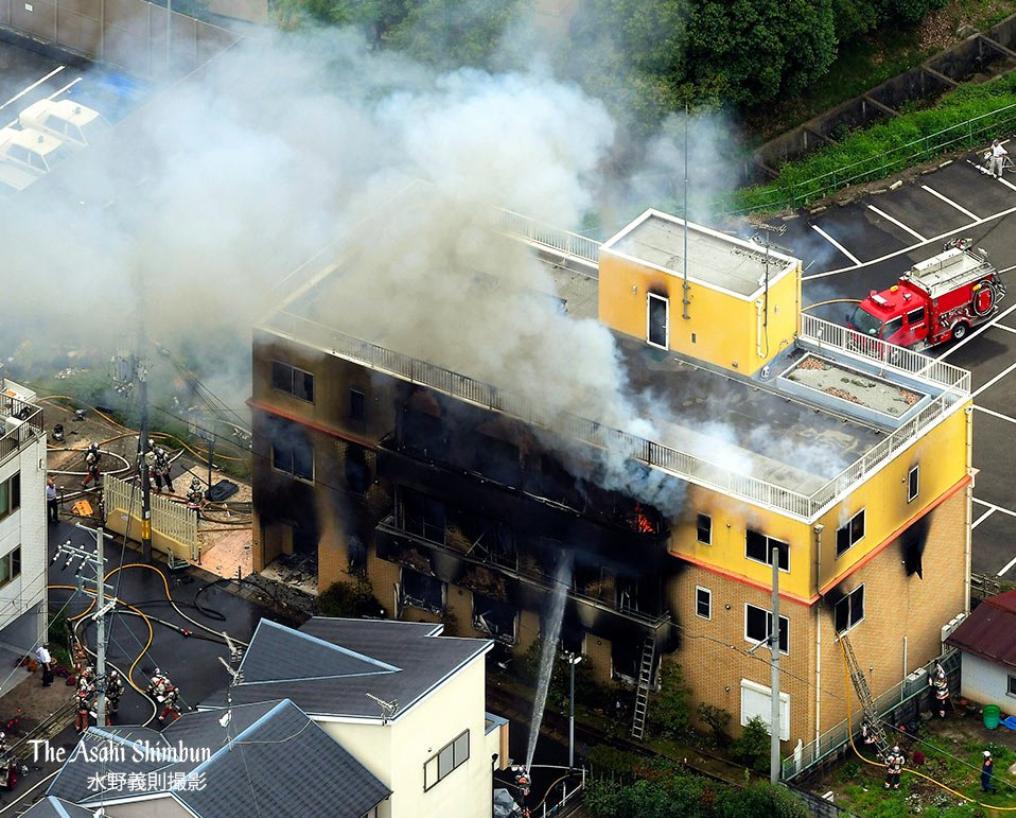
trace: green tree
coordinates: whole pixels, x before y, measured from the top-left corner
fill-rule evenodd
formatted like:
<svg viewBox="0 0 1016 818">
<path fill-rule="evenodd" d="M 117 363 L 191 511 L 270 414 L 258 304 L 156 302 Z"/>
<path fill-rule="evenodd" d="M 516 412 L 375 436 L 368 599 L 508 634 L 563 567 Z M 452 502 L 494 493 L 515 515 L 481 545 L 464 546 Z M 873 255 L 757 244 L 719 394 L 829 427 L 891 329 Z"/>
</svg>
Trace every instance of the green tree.
<svg viewBox="0 0 1016 818">
<path fill-rule="evenodd" d="M 696 83 L 719 84 L 726 98 L 738 104 L 757 104 L 767 102 L 782 94 L 794 94 L 825 74 L 835 58 L 837 45 L 831 0 L 699 0 L 690 20 L 688 63 L 692 70 L 691 77 Z"/>
<path fill-rule="evenodd" d="M 496 49 L 506 28 L 515 15 L 518 4 L 518 0 L 423 0 L 411 4 L 407 15 L 384 35 L 389 44 L 426 63 L 449 68 L 465 65 L 484 66 Z"/>
<path fill-rule="evenodd" d="M 741 735 L 732 742 L 731 753 L 735 760 L 759 772 L 765 772 L 769 770 L 770 756 L 770 737 L 767 725 L 757 716 L 752 718 L 744 728 Z"/>
<path fill-rule="evenodd" d="M 726 791 L 719 802 L 717 811 L 719 818 L 758 818 L 762 816 L 769 818 L 807 818 L 808 812 L 803 803 L 784 787 L 771 785 L 767 782 L 758 782 L 743 789 L 731 789 Z"/>
<path fill-rule="evenodd" d="M 318 597 L 317 605 L 318 613 L 323 616 L 346 617 L 378 616 L 382 605 L 374 598 L 370 583 L 360 577 L 348 582 L 340 581 L 333 584 Z"/>
<path fill-rule="evenodd" d="M 685 682 L 681 666 L 668 657 L 660 666 L 661 688 L 649 707 L 651 727 L 659 734 L 673 738 L 686 733 L 690 726 L 690 691 Z"/>
</svg>

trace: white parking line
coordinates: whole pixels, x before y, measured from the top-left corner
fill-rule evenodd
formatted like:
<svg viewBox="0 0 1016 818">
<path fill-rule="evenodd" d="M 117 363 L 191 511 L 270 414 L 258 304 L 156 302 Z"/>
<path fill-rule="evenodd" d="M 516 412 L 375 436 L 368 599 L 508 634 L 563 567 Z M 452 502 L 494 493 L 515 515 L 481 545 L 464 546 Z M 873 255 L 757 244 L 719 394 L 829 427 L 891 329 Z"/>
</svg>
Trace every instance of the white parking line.
<svg viewBox="0 0 1016 818">
<path fill-rule="evenodd" d="M 827 233 L 815 224 L 811 227 L 831 244 L 857 265 L 862 265 L 861 261 Z"/>
<path fill-rule="evenodd" d="M 75 85 L 83 80 L 83 76 L 80 76 L 50 95 L 45 99 L 52 100 L 64 93 Z M 16 118 L 7 123 L 6 127 L 13 127 L 17 125 L 20 118 Z"/>
<path fill-rule="evenodd" d="M 965 215 L 970 218 L 975 222 L 980 220 L 980 217 L 948 198 L 942 194 L 926 185 L 920 186 L 926 191 Z"/>
<path fill-rule="evenodd" d="M 65 69 L 65 66 L 61 65 L 42 78 L 38 80 L 15 95 L 0 106 L 0 111 L 12 103 L 29 93 L 35 88 L 44 83 L 57 74 Z"/>
<path fill-rule="evenodd" d="M 982 406 L 974 406 L 975 409 L 993 417 L 1016 424 L 1016 419 Z"/>
<path fill-rule="evenodd" d="M 1016 334 L 1016 329 L 1002 324 L 997 322 L 994 327 L 1008 332 Z"/>
<path fill-rule="evenodd" d="M 1016 303 L 994 317 L 985 324 L 982 325 L 972 332 L 959 342 L 941 354 L 936 357 L 941 360 L 947 357 L 983 332 L 991 328 L 1016 309 Z"/>
<path fill-rule="evenodd" d="M 974 497 L 972 499 L 973 503 L 983 506 L 997 512 L 1016 518 L 1016 511 L 1014 511 Z"/>
<path fill-rule="evenodd" d="M 982 385 L 971 394 L 971 398 L 975 398 L 1014 370 L 1016 370 L 1016 363 L 1013 363 L 997 375 L 984 384 Z"/>
<path fill-rule="evenodd" d="M 974 520 L 970 528 L 974 529 L 983 521 L 994 513 L 995 509 L 989 508 L 975 520 Z"/>
<path fill-rule="evenodd" d="M 887 213 L 874 206 L 869 204 L 868 208 L 876 214 L 894 224 L 913 236 L 921 242 L 927 241 L 925 237 L 916 231 Z"/>
</svg>

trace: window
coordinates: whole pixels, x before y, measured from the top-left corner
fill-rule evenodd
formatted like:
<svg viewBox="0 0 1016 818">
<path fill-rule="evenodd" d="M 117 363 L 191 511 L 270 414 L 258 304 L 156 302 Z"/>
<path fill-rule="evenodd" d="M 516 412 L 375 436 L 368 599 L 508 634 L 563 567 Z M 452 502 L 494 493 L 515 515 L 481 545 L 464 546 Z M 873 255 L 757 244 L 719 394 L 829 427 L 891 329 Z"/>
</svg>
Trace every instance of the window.
<svg viewBox="0 0 1016 818">
<path fill-rule="evenodd" d="M 469 731 L 467 730 L 443 747 L 424 764 L 424 791 L 428 791 L 448 775 L 468 760 L 469 756 Z"/>
<path fill-rule="evenodd" d="M 893 335 L 901 329 L 903 320 L 902 317 L 897 317 L 885 323 L 882 328 L 881 339 L 888 340 Z"/>
<path fill-rule="evenodd" d="M 835 617 L 836 629 L 838 633 L 846 632 L 864 619 L 864 586 L 862 585 L 842 598 L 835 606 Z"/>
<path fill-rule="evenodd" d="M 770 611 L 747 604 L 745 608 L 745 640 L 754 643 L 764 642 L 768 640 L 772 630 L 772 615 Z M 783 653 L 789 653 L 789 618 L 780 615 L 779 650 Z"/>
<path fill-rule="evenodd" d="M 748 558 L 771 565 L 771 554 L 774 547 L 778 548 L 779 569 L 785 571 L 789 571 L 789 544 L 765 535 L 749 528 L 746 532 L 746 554 Z"/>
<path fill-rule="evenodd" d="M 1016 676 L 1008 675 L 1007 684 L 1007 693 L 1008 695 L 1016 697 Z"/>
<path fill-rule="evenodd" d="M 700 587 L 696 587 L 696 614 L 701 617 L 708 620 L 711 619 L 711 590 Z"/>
<path fill-rule="evenodd" d="M 0 586 L 4 585 L 21 575 L 21 547 L 19 546 L 7 554 L 0 558 Z"/>
<path fill-rule="evenodd" d="M 272 459 L 273 468 L 305 480 L 314 480 L 314 448 L 303 431 L 297 425 L 277 420 L 270 426 Z"/>
<path fill-rule="evenodd" d="M 314 399 L 314 377 L 312 373 L 296 368 L 284 362 L 272 361 L 272 384 L 273 388 L 290 394 L 302 400 L 313 403 Z"/>
<path fill-rule="evenodd" d="M 361 421 L 365 420 L 365 396 L 363 392 L 357 389 L 349 389 L 349 419 L 356 421 Z"/>
<path fill-rule="evenodd" d="M 745 726 L 754 718 L 760 719 L 765 725 L 771 731 L 771 688 L 750 681 L 746 679 L 741 679 L 741 705 L 740 722 L 741 726 Z M 790 698 L 788 694 L 780 692 L 780 739 L 787 742 L 790 738 Z"/>
<path fill-rule="evenodd" d="M 1 520 L 20 508 L 20 473 L 16 473 L 9 478 L 0 482 L 0 518 Z"/>
<path fill-rule="evenodd" d="M 647 340 L 650 345 L 669 350 L 669 300 L 665 297 L 650 293 L 648 297 L 647 312 Z"/>
<path fill-rule="evenodd" d="M 909 503 L 916 499 L 919 493 L 919 465 L 915 465 L 909 470 L 908 477 L 908 488 L 907 499 Z"/>
<path fill-rule="evenodd" d="M 711 516 L 704 514 L 698 514 L 696 523 L 697 529 L 697 542 L 705 544 L 711 544 Z"/>
<path fill-rule="evenodd" d="M 865 533 L 865 512 L 863 508 L 851 518 L 841 527 L 837 531 L 836 551 L 837 557 L 841 555 L 863 538 Z"/>
<path fill-rule="evenodd" d="M 445 543 L 446 522 L 445 507 L 441 500 L 407 488 L 399 487 L 399 495 L 401 499 L 402 528 L 409 533 L 417 535 L 432 542 Z"/>
<path fill-rule="evenodd" d="M 925 317 L 925 311 L 923 306 L 910 311 L 907 315 L 909 326 L 913 327 L 923 322 Z"/>
</svg>

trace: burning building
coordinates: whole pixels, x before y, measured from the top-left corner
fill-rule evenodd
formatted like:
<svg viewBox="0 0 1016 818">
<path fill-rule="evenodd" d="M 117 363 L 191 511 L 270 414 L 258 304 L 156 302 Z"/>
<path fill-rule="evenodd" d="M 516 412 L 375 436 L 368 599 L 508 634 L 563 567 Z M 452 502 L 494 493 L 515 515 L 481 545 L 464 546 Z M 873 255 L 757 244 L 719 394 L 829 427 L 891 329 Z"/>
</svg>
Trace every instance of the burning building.
<svg viewBox="0 0 1016 818">
<path fill-rule="evenodd" d="M 349 253 L 325 269 L 308 271 L 255 330 L 252 404 L 255 417 L 255 561 L 260 568 L 284 552 L 317 555 L 320 589 L 355 575 L 366 578 L 391 617 L 446 622 L 451 633 L 492 636 L 512 651 L 525 651 L 541 634 L 541 618 L 563 559 L 572 564 L 560 647 L 583 654 L 601 677 L 631 680 L 642 693 L 656 682 L 661 656 L 672 652 L 698 700 L 726 709 L 738 724 L 769 715 L 769 664 L 746 651 L 771 633 L 770 595 L 773 548 L 778 554 L 781 599 L 779 638 L 785 669 L 783 739 L 809 742 L 846 717 L 844 700 L 825 695 L 843 679 L 837 635 L 849 631 L 875 696 L 940 653 L 940 626 L 968 607 L 970 406 L 969 373 L 801 313 L 801 264 L 792 257 L 650 210 L 602 245 L 501 211 L 488 219 L 491 240 L 515 244 L 550 270 L 557 292 L 536 294 L 554 310 L 610 330 L 615 361 L 637 409 L 635 421 L 606 412 L 592 389 L 586 395 L 590 414 L 524 397 L 489 369 L 481 379 L 454 345 L 435 350 L 422 326 L 416 344 L 397 331 L 400 315 L 373 316 L 373 331 L 352 302 L 335 301 L 348 271 L 365 263 Z M 511 295 L 493 268 L 470 271 L 470 282 L 494 301 Z M 442 324 L 434 333 L 453 337 L 457 327 Z M 556 383 L 537 384 L 552 396 Z"/>
</svg>

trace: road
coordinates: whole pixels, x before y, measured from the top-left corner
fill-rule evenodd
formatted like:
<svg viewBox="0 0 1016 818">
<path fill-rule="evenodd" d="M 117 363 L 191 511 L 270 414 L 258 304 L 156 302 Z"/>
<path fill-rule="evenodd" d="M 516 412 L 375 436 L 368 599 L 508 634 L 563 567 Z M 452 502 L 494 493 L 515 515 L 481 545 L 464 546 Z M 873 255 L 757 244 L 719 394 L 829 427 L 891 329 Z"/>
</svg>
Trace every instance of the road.
<svg viewBox="0 0 1016 818">
<path fill-rule="evenodd" d="M 1010 467 L 1016 458 L 1016 174 L 997 180 L 978 170 L 976 154 L 970 154 L 928 173 L 909 180 L 897 188 L 813 213 L 803 211 L 787 221 L 788 231 L 777 241 L 797 254 L 805 264 L 803 294 L 806 305 L 836 298 L 863 298 L 870 290 L 886 288 L 914 262 L 936 255 L 949 238 L 970 237 L 985 250 L 1005 278 L 1010 291 L 1000 313 L 988 325 L 961 342 L 938 348 L 932 354 L 972 372 L 975 409 L 973 462 L 976 469 L 972 571 L 1016 582 L 1016 482 L 1011 477 Z M 842 323 L 849 305 L 841 304 L 818 309 L 814 314 Z"/>
</svg>

